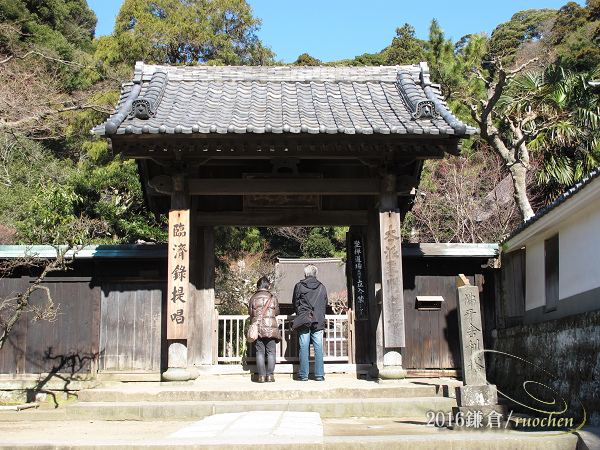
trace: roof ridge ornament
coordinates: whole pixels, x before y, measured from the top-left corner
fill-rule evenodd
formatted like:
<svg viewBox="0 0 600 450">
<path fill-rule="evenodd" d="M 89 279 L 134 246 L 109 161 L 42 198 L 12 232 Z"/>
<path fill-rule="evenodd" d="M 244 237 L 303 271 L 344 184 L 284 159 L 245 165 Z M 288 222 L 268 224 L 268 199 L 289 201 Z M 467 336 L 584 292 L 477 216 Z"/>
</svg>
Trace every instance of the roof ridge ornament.
<svg viewBox="0 0 600 450">
<path fill-rule="evenodd" d="M 433 84 L 430 79 L 430 72 L 426 62 L 420 62 L 420 79 L 424 94 L 435 106 L 436 112 L 440 116 L 454 129 L 456 133 L 463 134 L 467 132 L 467 125 L 454 116 L 447 106 L 444 100 L 440 97 L 441 93 L 440 84 Z"/>
<path fill-rule="evenodd" d="M 168 78 L 167 72 L 159 70 L 153 74 L 144 96 L 136 99 L 132 101 L 131 108 L 128 117 L 130 119 L 136 118 L 144 120 L 154 117 L 164 93 Z"/>
<path fill-rule="evenodd" d="M 415 119 L 426 118 L 436 118 L 438 115 L 437 107 L 436 103 L 420 94 L 421 90 L 417 89 L 417 85 L 411 73 L 407 71 L 398 71 L 396 85 L 399 93 L 411 115 L 411 117 Z"/>
<path fill-rule="evenodd" d="M 429 100 L 420 100 L 414 107 L 415 109 L 411 116 L 416 119 L 423 118 L 434 118 L 438 116 L 436 105 L 433 101 Z"/>
</svg>

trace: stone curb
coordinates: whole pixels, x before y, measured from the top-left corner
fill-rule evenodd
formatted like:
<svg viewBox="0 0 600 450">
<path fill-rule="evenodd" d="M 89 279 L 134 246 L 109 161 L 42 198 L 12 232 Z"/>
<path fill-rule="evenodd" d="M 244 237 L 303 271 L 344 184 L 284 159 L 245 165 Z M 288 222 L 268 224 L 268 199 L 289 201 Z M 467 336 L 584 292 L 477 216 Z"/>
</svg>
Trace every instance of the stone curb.
<svg viewBox="0 0 600 450">
<path fill-rule="evenodd" d="M 67 417 L 74 419 L 132 420 L 183 419 L 199 419 L 216 414 L 248 411 L 249 409 L 264 411 L 295 411 L 318 412 L 323 418 L 344 417 L 426 417 L 428 411 L 443 411 L 447 414 L 456 404 L 455 399 L 440 397 L 420 397 L 418 398 L 386 398 L 286 400 L 238 401 L 197 402 L 193 401 L 179 402 L 83 402 L 67 406 Z"/>
<path fill-rule="evenodd" d="M 578 437 L 572 434 L 560 436 L 530 435 L 500 435 L 491 433 L 454 436 L 445 433 L 434 435 L 349 436 L 345 437 L 331 436 L 309 439 L 299 439 L 291 443 L 289 438 L 256 438 L 250 444 L 247 437 L 226 440 L 222 438 L 218 440 L 207 439 L 176 442 L 166 439 L 149 443 L 141 443 L 131 439 L 103 443 L 90 441 L 85 443 L 48 442 L 41 444 L 16 443 L 4 445 L 0 443 L 0 450 L 18 449 L 47 450 L 71 450 L 75 449 L 88 450 L 143 450 L 166 449 L 189 450 L 201 448 L 222 449 L 246 449 L 267 448 L 272 450 L 293 448 L 335 450 L 361 449 L 380 450 L 429 450 L 450 449 L 473 450 L 535 450 L 539 449 L 550 450 L 577 450 Z"/>
<path fill-rule="evenodd" d="M 165 388 L 152 391 L 128 391 L 117 389 L 95 389 L 80 391 L 78 398 L 79 402 L 155 402 L 176 401 L 180 402 L 189 401 L 229 401 L 233 399 L 240 401 L 255 401 L 267 398 L 271 400 L 285 400 L 292 399 L 297 400 L 318 398 L 323 399 L 350 399 L 373 398 L 406 398 L 441 397 L 445 394 L 442 388 L 437 386 L 379 386 L 367 389 L 324 386 L 320 388 L 282 388 L 268 385 L 258 390 L 201 390 L 169 389 Z M 302 382 L 296 382 L 299 386 Z"/>
</svg>

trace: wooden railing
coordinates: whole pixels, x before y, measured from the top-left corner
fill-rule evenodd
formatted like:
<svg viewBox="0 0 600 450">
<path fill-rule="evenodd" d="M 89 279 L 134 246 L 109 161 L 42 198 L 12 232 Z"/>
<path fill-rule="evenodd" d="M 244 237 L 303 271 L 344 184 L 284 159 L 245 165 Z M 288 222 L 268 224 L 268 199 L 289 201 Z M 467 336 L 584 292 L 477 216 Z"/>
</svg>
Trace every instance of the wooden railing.
<svg viewBox="0 0 600 450">
<path fill-rule="evenodd" d="M 234 362 L 255 362 L 255 353 L 254 346 L 246 343 L 246 335 L 249 324 L 249 315 L 220 315 L 216 312 L 215 319 L 215 353 L 217 362 L 221 363 Z M 324 362 L 349 362 L 352 354 L 350 321 L 348 315 L 326 315 L 326 324 L 323 337 Z M 277 345 L 277 362 L 298 362 L 298 332 L 292 329 L 293 316 L 281 315 L 276 318 L 283 338 Z"/>
</svg>

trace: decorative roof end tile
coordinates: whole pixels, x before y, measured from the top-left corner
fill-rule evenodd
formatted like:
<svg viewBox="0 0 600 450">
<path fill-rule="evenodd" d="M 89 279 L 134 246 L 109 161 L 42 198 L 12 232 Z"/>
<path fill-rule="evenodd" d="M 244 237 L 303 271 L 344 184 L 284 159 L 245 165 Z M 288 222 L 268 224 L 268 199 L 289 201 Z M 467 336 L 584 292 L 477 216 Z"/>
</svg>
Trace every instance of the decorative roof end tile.
<svg viewBox="0 0 600 450">
<path fill-rule="evenodd" d="M 136 118 L 146 120 L 155 116 L 159 104 L 163 96 L 168 79 L 167 73 L 162 71 L 158 71 L 153 74 L 150 83 L 144 97 L 138 98 L 132 101 L 131 108 L 129 114 L 129 118 Z"/>
<path fill-rule="evenodd" d="M 436 105 L 433 101 L 429 100 L 420 100 L 414 107 L 415 109 L 411 116 L 416 119 L 423 118 L 436 118 L 438 115 Z"/>
<path fill-rule="evenodd" d="M 398 72 L 396 85 L 399 93 L 405 104 L 410 114 L 414 119 L 427 118 L 434 118 L 438 116 L 437 104 L 431 99 L 427 99 L 423 97 L 421 89 L 416 87 L 416 81 L 410 73 L 405 71 Z M 426 83 L 430 84 L 428 74 L 426 78 Z M 423 72 L 421 72 L 421 82 L 423 82 Z"/>
</svg>

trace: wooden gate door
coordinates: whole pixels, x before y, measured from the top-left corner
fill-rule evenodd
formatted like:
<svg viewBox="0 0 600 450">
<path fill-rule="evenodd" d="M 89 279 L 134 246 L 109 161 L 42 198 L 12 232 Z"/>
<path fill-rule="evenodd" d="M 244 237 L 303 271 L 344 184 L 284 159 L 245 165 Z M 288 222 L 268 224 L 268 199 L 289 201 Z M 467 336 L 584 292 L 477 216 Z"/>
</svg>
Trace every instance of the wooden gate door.
<svg viewBox="0 0 600 450">
<path fill-rule="evenodd" d="M 411 372 L 414 377 L 418 372 L 437 371 L 454 371 L 460 367 L 461 360 L 459 344 L 457 308 L 456 277 L 432 274 L 418 275 L 408 266 L 405 271 L 405 315 L 406 331 L 405 368 Z M 444 299 L 438 303 L 421 301 L 432 297 Z"/>
<path fill-rule="evenodd" d="M 161 339 L 163 308 L 163 298 L 166 294 L 166 283 L 149 283 L 144 285 L 123 283 L 111 283 L 104 286 L 101 300 L 100 345 L 99 372 L 142 372 L 157 373 L 160 380 L 161 360 Z"/>
</svg>

